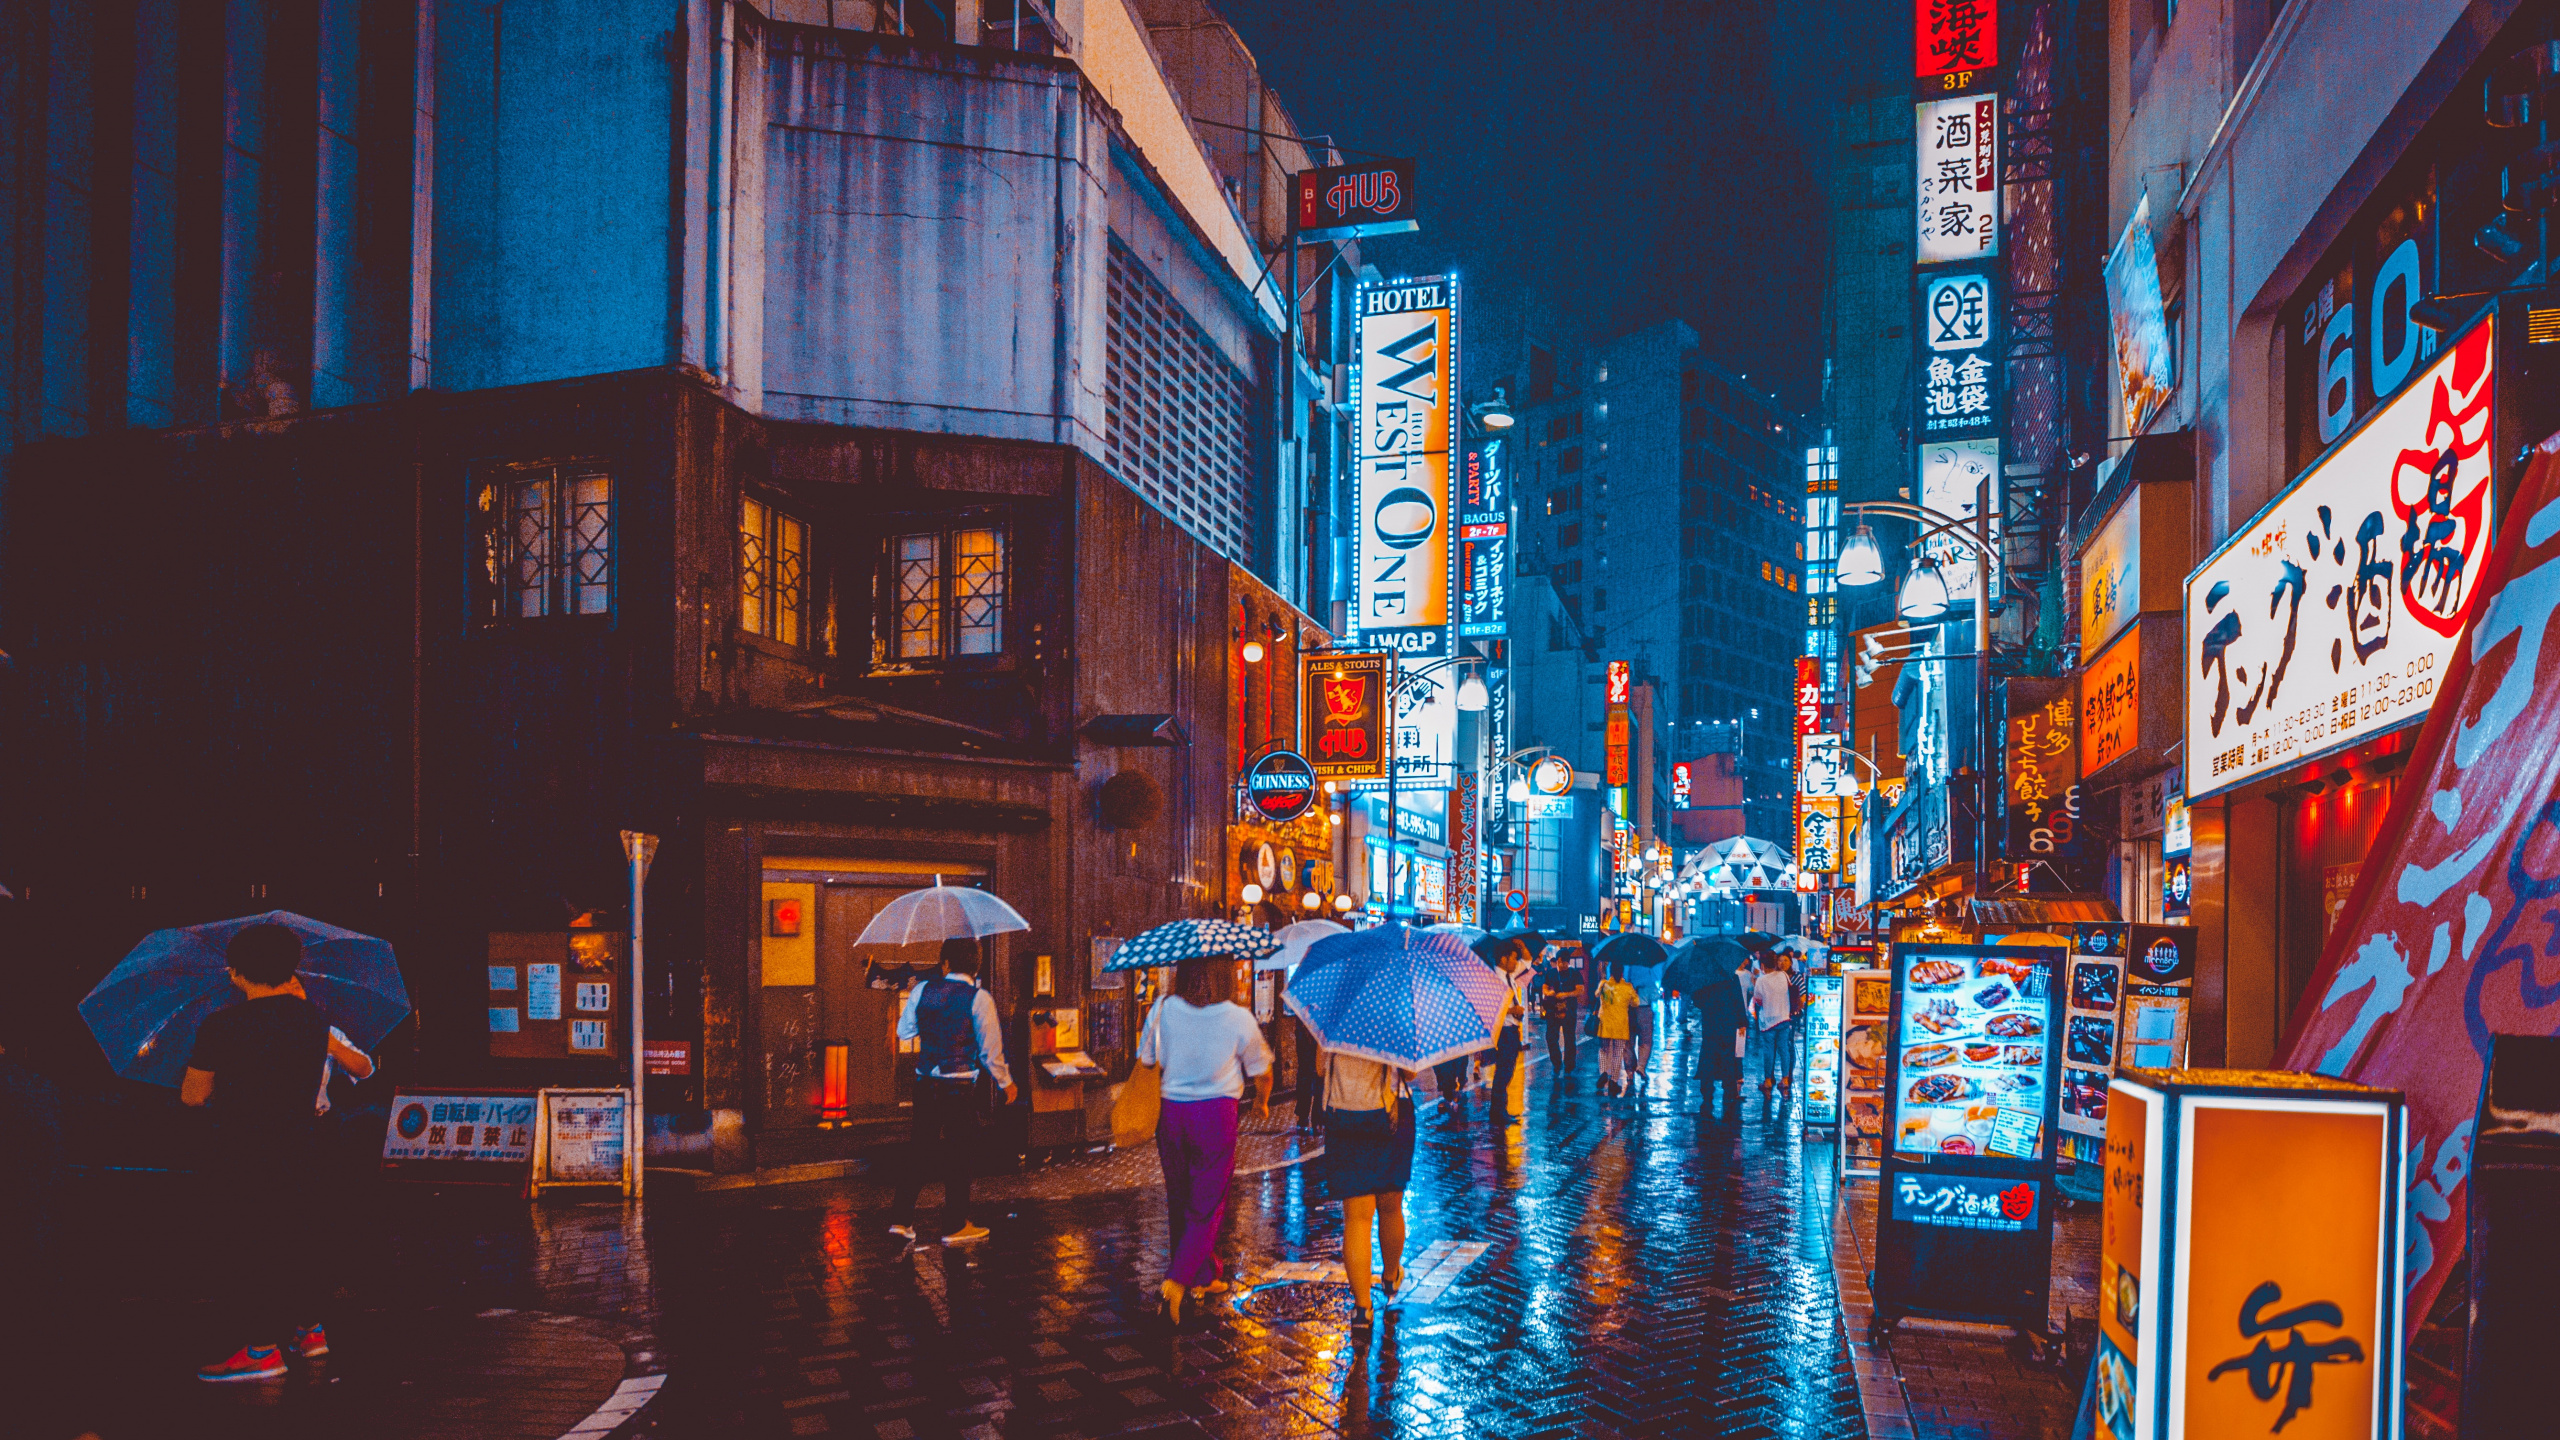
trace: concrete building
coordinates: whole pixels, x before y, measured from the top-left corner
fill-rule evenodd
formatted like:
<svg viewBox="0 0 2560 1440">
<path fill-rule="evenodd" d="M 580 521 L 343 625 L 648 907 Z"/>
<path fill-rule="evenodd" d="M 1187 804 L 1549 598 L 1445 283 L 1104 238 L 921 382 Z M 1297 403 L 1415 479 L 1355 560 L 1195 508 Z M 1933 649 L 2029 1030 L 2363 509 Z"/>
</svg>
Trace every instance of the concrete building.
<svg viewBox="0 0 2560 1440">
<path fill-rule="evenodd" d="M 2118 0 L 2111 6 L 2109 212 L 2120 254 L 2147 240 L 2172 366 L 2150 397 L 2121 364 L 2113 372 L 2121 440 L 2110 447 L 2108 487 L 2090 509 L 2134 503 L 2143 546 L 2174 539 L 2202 566 L 2362 419 L 2425 377 L 2432 359 L 2503 288 L 2537 284 L 2530 216 L 2500 216 L 2501 171 L 2535 138 L 2532 126 L 2501 126 L 2483 103 L 2499 63 L 2550 38 L 2548 9 L 2498 0 L 2272 6 L 2261 0 L 2165 7 L 2154 0 Z M 2200 937 L 2193 1064 L 2267 1065 L 2304 996 L 2325 935 L 2326 889 L 2353 873 L 2370 847 L 2395 781 L 2393 757 L 2424 710 L 2356 730 L 2335 753 L 2252 769 L 2236 787 L 2214 762 L 2234 741 L 2187 721 L 2183 691 L 2143 702 L 2168 722 L 2160 741 L 2177 744 L 2192 831 L 2192 922 Z M 2502 365 L 2496 402 L 2498 433 L 2539 438 L 2560 422 L 2544 386 Z M 2118 878 L 2128 910 L 2141 912 L 2161 864 L 2157 832 L 2138 838 Z M 2198 613 L 2188 608 L 2178 673 L 2197 686 Z M 2316 803 L 2299 787 L 2316 771 L 2331 798 Z M 2501 489 L 2513 482 L 2504 456 L 2492 457 Z M 2175 622 L 2157 644 L 2179 645 Z"/>
<path fill-rule="evenodd" d="M 1602 345 L 1562 365 L 1533 352 L 1519 418 L 1520 569 L 1549 579 L 1564 613 L 1533 624 L 1524 606 L 1512 636 L 1521 671 L 1550 688 L 1557 668 L 1592 699 L 1576 733 L 1519 733 L 1573 756 L 1577 769 L 1600 770 L 1604 737 L 1598 697 L 1608 661 L 1627 660 L 1637 684 L 1652 687 L 1657 728 L 1647 787 L 1654 834 L 1666 828 L 1672 762 L 1739 750 L 1750 773 L 1749 833 L 1775 837 L 1789 832 L 1791 763 L 1784 720 L 1804 615 L 1801 485 L 1803 423 L 1741 377 L 1707 358 L 1687 325 L 1671 320 Z"/>
<path fill-rule="evenodd" d="M 147 4 L 45 7 L 9 46 L 5 341 L 19 362 L 0 453 L 0 642 L 17 660 L 7 748 L 49 761 L 15 777 L 0 870 L 20 896 L 0 948 L 58 954 L 63 1006 L 145 929 L 283 906 L 395 938 L 417 1003 L 419 1065 L 456 1084 L 610 1079 L 620 1032 L 534 1012 L 484 985 L 502 952 L 564 950 L 623 912 L 618 827 L 666 837 L 651 884 L 649 1036 L 688 1049 L 653 1103 L 719 1118 L 724 1166 L 842 1151 L 899 1110 L 882 1004 L 910 956 L 854 944 L 868 906 L 936 874 L 977 878 L 1016 902 L 1034 929 L 995 944 L 991 975 L 1019 1070 L 1059 1008 L 1078 1012 L 1108 1080 L 1027 1079 L 1022 1142 L 1065 1145 L 1108 1134 L 1138 998 L 1095 975 L 1096 944 L 1169 918 L 1225 913 L 1237 893 L 1234 766 L 1288 711 L 1267 674 L 1317 644 L 1339 285 L 1314 275 L 1306 312 L 1284 321 L 1268 175 L 1312 161 L 1245 56 L 1199 7 L 889 6 L 675 0 L 636 5 Z M 119 475 L 122 559 L 96 557 L 95 475 Z M 1292 867 L 1286 900 L 1345 878 L 1320 854 Z M 113 604 L 86 603 L 95 564 L 129 573 Z M 1243 150 L 1191 116 L 1247 116 Z"/>
</svg>

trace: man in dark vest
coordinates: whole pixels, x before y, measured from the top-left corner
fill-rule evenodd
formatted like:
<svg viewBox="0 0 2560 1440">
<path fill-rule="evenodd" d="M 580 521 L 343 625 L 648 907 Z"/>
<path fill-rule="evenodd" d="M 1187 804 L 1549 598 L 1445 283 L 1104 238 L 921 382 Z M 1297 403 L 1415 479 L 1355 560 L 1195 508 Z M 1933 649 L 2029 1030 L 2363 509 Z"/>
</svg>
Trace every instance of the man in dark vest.
<svg viewBox="0 0 2560 1440">
<path fill-rule="evenodd" d="M 990 1232 L 970 1218 L 970 1184 L 979 1161 L 981 1086 L 991 1084 L 1009 1105 L 1017 1094 L 1006 1062 L 994 1000 L 978 983 L 978 943 L 971 938 L 945 939 L 941 957 L 945 973 L 908 989 L 897 1030 L 900 1040 L 920 1042 L 913 1060 L 915 1080 L 910 1161 L 896 1196 L 890 1233 L 913 1241 L 915 1209 L 920 1190 L 929 1177 L 943 1181 L 946 1210 L 945 1243 L 965 1243 L 985 1239 Z"/>
</svg>

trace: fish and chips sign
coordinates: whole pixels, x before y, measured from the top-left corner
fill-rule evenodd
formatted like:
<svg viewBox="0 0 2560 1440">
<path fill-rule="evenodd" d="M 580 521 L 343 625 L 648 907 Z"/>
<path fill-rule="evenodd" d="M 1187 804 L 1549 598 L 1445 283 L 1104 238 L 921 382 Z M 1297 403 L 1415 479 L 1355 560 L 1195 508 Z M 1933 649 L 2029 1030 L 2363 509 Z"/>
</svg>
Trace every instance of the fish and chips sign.
<svg viewBox="0 0 2560 1440">
<path fill-rule="evenodd" d="M 1387 694 L 1390 684 L 1390 657 L 1381 652 L 1308 654 L 1302 661 L 1300 693 L 1304 698 L 1303 733 L 1307 738 L 1306 762 L 1316 778 L 1337 783 L 1386 779 L 1392 733 L 1387 722 Z"/>
</svg>

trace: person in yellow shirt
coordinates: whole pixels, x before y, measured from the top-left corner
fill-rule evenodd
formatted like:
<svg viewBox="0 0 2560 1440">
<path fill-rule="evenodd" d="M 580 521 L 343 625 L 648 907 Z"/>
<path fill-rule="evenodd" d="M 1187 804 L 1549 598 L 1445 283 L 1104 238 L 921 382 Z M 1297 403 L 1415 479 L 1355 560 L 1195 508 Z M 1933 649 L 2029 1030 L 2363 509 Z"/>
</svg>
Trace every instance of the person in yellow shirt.
<svg viewBox="0 0 2560 1440">
<path fill-rule="evenodd" d="M 1641 1003 L 1637 990 L 1624 977 L 1624 964 L 1612 962 L 1597 994 L 1597 1036 L 1600 1042 L 1601 1089 L 1604 1094 L 1627 1095 L 1633 1068 L 1632 1013 Z"/>
</svg>

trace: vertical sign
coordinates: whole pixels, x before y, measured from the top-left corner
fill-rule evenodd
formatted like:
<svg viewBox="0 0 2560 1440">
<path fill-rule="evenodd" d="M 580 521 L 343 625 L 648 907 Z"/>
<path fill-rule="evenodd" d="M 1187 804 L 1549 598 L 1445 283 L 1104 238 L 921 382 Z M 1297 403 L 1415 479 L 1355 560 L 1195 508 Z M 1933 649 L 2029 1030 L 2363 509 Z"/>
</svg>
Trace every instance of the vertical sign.
<svg viewBox="0 0 2560 1440">
<path fill-rule="evenodd" d="M 2090 663 L 2081 678 L 2080 766 L 2082 775 L 2092 775 L 2135 748 L 2139 735 L 2141 630 L 2137 629 L 2126 634 Z"/>
<path fill-rule="evenodd" d="M 1453 276 L 1362 285 L 1354 296 L 1360 345 L 1354 399 L 1355 516 L 1359 525 L 1354 603 L 1350 629 L 1354 642 L 1422 658 L 1447 653 L 1451 643 L 1456 498 L 1450 469 L 1457 382 L 1457 285 Z"/>
<path fill-rule="evenodd" d="M 1993 67 L 1999 63 L 1996 0 L 1916 0 L 1915 27 L 1915 76 L 1921 80 L 1961 76 L 1968 72 Z"/>
<path fill-rule="evenodd" d="M 1606 754 L 1604 783 L 1613 788 L 1631 784 L 1631 722 L 1629 708 L 1631 687 L 1629 661 L 1609 661 L 1606 670 Z"/>
<path fill-rule="evenodd" d="M 2001 333 L 2001 286 L 1991 269 L 1921 271 L 1916 329 L 1920 345 L 1917 373 L 1920 381 L 1917 409 L 1923 439 L 1957 438 L 1997 433 L 2001 420 L 2005 345 Z"/>
<path fill-rule="evenodd" d="M 1926 265 L 1989 257 L 1999 252 L 1998 95 L 1980 94 L 1920 102 L 1916 114 L 1917 167 L 1916 262 Z"/>
<path fill-rule="evenodd" d="M 1378 653 L 1331 653 L 1306 656 L 1302 661 L 1301 685 L 1308 763 L 1318 777 L 1329 780 L 1354 781 L 1385 779 L 1390 733 L 1386 717 L 1388 656 Z"/>
<path fill-rule="evenodd" d="M 1382 159 L 1361 164 L 1310 169 L 1293 176 L 1296 195 L 1292 226 L 1302 240 L 1334 240 L 1417 231 L 1414 159 Z"/>
<path fill-rule="evenodd" d="M 2074 708 L 2068 680 L 2042 683 L 2023 677 L 2008 681 L 2009 706 L 2004 771 L 2006 777 L 2007 857 L 2014 860 L 2055 858 L 2078 854 L 2080 801 Z"/>
<path fill-rule="evenodd" d="M 1999 546 L 1999 515 L 2002 507 L 2000 438 L 1988 437 L 1930 442 L 1919 447 L 1921 505 L 1951 518 L 1971 519 L 1986 501 L 1993 517 L 1990 529 L 1995 553 Z M 1957 529 L 1930 538 L 1920 548 L 1927 557 L 1937 562 L 1951 604 L 1968 604 L 1974 597 L 1974 549 L 1968 529 Z M 1997 570 L 1993 568 L 1994 602 L 1998 601 Z"/>
<path fill-rule="evenodd" d="M 2149 1432 L 2156 1408 L 2152 1387 L 2143 1380 L 2157 1359 L 2145 1354 L 2144 1335 L 2158 1331 L 2157 1315 L 2143 1309 L 2145 1280 L 2158 1276 L 2158 1238 L 2152 1222 L 2160 1210 L 2160 1147 L 2152 1112 L 2159 1095 L 2146 1087 L 2119 1079 L 2113 1082 L 2104 1150 L 2104 1188 L 2098 1282 L 2099 1342 L 2092 1363 L 2096 1371 L 2095 1433 L 2099 1440 L 2132 1440 Z"/>
<path fill-rule="evenodd" d="M 1459 555 L 1460 601 L 1457 633 L 1462 637 L 1503 637 L 1507 632 L 1507 575 L 1510 559 L 1507 441 L 1500 436 L 1477 442 L 1465 449 L 1461 471 L 1459 505 Z"/>
<path fill-rule="evenodd" d="M 1672 792 L 1671 803 L 1673 811 L 1681 811 L 1691 808 L 1693 797 L 1692 762 L 1675 762 L 1672 767 Z"/>
<path fill-rule="evenodd" d="M 1451 918 L 1461 924 L 1476 924 L 1481 887 L 1480 878 L 1481 865 L 1477 805 L 1479 790 L 1478 775 L 1472 770 L 1459 773 L 1458 785 L 1449 792 L 1450 811 L 1448 829 L 1452 853 L 1450 881 Z"/>
</svg>

